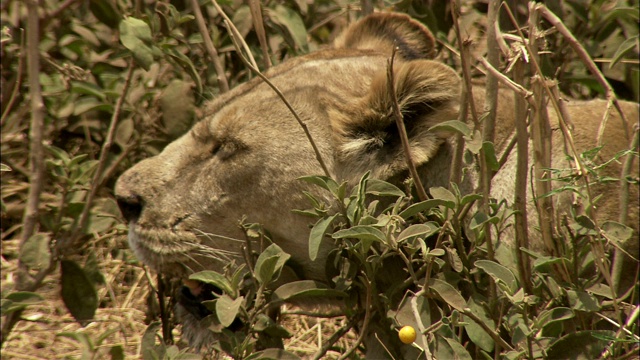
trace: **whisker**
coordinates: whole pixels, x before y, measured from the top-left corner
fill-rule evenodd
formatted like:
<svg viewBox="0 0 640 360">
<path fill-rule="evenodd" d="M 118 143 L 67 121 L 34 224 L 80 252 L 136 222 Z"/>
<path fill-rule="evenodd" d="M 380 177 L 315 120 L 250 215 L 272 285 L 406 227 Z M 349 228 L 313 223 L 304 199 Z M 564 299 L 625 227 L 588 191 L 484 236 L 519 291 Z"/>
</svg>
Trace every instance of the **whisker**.
<svg viewBox="0 0 640 360">
<path fill-rule="evenodd" d="M 204 236 L 208 238 L 208 239 L 217 238 L 233 241 L 240 242 L 244 242 L 246 241 L 242 240 L 225 236 L 211 233 L 206 233 L 198 229 L 193 229 L 193 231 L 197 232 L 202 236 Z"/>
</svg>

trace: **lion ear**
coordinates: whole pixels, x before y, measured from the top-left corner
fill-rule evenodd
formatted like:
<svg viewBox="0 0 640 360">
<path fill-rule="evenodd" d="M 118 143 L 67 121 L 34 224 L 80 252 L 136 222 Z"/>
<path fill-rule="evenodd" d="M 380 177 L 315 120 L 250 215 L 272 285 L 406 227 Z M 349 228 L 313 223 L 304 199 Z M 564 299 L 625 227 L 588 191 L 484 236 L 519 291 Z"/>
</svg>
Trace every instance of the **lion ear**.
<svg viewBox="0 0 640 360">
<path fill-rule="evenodd" d="M 389 93 L 386 71 L 381 71 L 372 81 L 369 93 L 360 103 L 349 111 L 338 114 L 332 114 L 332 124 L 336 146 L 336 158 L 340 167 L 339 176 L 346 180 L 361 176 L 364 172 L 371 170 L 374 177 L 381 179 L 388 179 L 407 169 L 406 162 L 393 112 L 394 103 Z M 427 60 L 418 60 L 394 65 L 394 85 L 399 107 L 406 129 L 414 163 L 418 166 L 427 162 L 433 157 L 444 140 L 451 134 L 429 130 L 432 126 L 445 121 L 456 119 L 459 111 L 459 103 L 460 81 L 458 75 L 450 68 L 443 64 Z"/>
<path fill-rule="evenodd" d="M 404 14 L 390 13 L 375 13 L 360 20 L 352 25 L 339 37 L 335 41 L 333 45 L 337 48 L 366 49 L 376 50 L 390 55 L 393 47 L 398 47 L 398 56 L 405 60 L 426 59 L 432 59 L 435 55 L 435 43 L 433 35 L 424 25 Z"/>
</svg>

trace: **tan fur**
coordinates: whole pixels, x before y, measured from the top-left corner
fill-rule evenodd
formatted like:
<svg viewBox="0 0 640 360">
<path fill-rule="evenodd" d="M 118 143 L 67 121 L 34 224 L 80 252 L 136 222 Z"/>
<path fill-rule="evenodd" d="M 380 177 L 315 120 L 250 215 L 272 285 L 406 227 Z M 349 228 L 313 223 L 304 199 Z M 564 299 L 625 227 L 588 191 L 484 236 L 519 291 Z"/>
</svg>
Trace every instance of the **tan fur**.
<svg viewBox="0 0 640 360">
<path fill-rule="evenodd" d="M 140 162 L 121 176 L 116 185 L 116 195 L 130 226 L 129 242 L 137 256 L 156 271 L 175 276 L 183 276 L 202 269 L 220 270 L 232 259 L 240 262 L 244 236 L 238 225 L 239 219 L 261 223 L 301 269 L 299 277 L 325 281 L 325 261 L 332 244 L 327 242 L 315 262 L 308 259 L 309 219 L 292 213 L 290 209 L 304 209 L 310 206 L 302 191 L 310 191 L 321 198 L 324 194 L 298 180 L 300 176 L 323 173 L 300 126 L 272 90 L 259 79 L 255 79 L 222 96 L 207 106 L 206 115 L 191 131 L 171 144 L 159 155 Z M 308 126 L 333 177 L 354 183 L 369 169 L 374 177 L 391 180 L 406 175 L 406 166 L 391 114 L 391 102 L 387 89 L 386 67 L 392 45 L 402 44 L 395 68 L 395 88 L 408 130 L 413 153 L 426 186 L 448 186 L 453 140 L 450 134 L 428 132 L 428 128 L 439 122 L 456 119 L 459 109 L 460 79 L 453 70 L 442 64 L 428 59 L 433 55 L 433 38 L 423 26 L 404 15 L 377 14 L 355 25 L 337 41 L 336 47 L 294 59 L 272 69 L 267 75 L 281 90 Z M 604 101 L 568 102 L 575 128 L 573 135 L 579 152 L 595 147 L 596 132 L 605 109 Z M 626 149 L 633 130 L 622 126 L 618 116 L 613 112 L 605 133 L 602 159 L 609 159 L 617 152 Z M 496 146 L 502 150 L 513 130 L 512 95 L 504 90 L 500 95 Z M 515 153 L 493 180 L 493 197 L 512 201 L 515 176 Z M 618 215 L 618 184 L 595 188 L 593 195 L 604 194 L 599 203 L 598 221 L 616 220 Z M 553 126 L 554 166 L 566 169 L 564 146 L 555 115 L 550 111 Z M 631 185 L 629 223 L 636 230 L 632 242 L 638 244 L 638 186 Z M 473 191 L 477 184 L 474 164 L 467 164 L 469 169 L 460 187 L 465 194 Z M 623 103 L 627 118 L 637 121 L 639 104 Z M 617 164 L 606 170 L 609 176 L 619 177 L 621 167 Z M 530 206 L 530 225 L 535 225 L 535 208 Z M 476 89 L 477 104 L 483 104 L 481 87 Z M 509 243 L 502 256 L 512 256 Z M 196 342 L 208 339 L 192 335 Z"/>
</svg>

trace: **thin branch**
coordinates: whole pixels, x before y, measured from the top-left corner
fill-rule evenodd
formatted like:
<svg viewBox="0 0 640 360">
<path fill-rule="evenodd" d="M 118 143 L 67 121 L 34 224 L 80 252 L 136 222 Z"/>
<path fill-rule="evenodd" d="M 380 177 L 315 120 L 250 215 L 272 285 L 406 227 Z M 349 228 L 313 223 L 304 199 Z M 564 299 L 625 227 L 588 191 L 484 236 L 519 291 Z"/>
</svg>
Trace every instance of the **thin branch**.
<svg viewBox="0 0 640 360">
<path fill-rule="evenodd" d="M 31 120 L 29 136 L 30 141 L 29 145 L 30 169 L 30 184 L 27 202 L 23 219 L 23 229 L 20 242 L 20 250 L 33 234 L 38 222 L 38 210 L 45 172 L 43 138 L 44 127 L 45 109 L 39 77 L 40 72 L 38 0 L 28 0 L 27 5 L 27 36 L 28 76 L 31 104 Z M 26 265 L 19 261 L 19 268 L 21 275 L 28 276 Z M 26 278 L 22 278 L 16 284 L 17 290 L 22 290 L 26 284 Z"/>
<path fill-rule="evenodd" d="M 214 66 L 217 75 L 217 79 L 220 91 L 222 93 L 229 91 L 229 87 L 227 79 L 217 51 L 214 46 L 210 36 L 202 14 L 198 0 L 191 0 L 191 6 L 193 10 L 199 30 L 203 38 L 205 47 Z"/>
<path fill-rule="evenodd" d="M 289 110 L 302 128 L 315 153 L 316 158 L 323 170 L 325 176 L 331 177 L 330 173 L 314 140 L 306 124 L 299 116 L 282 92 L 263 74 L 260 71 L 257 67 L 250 63 L 242 53 L 239 42 L 245 43 L 244 42 L 237 29 L 230 21 L 225 20 L 225 25 L 229 31 L 229 34 L 238 53 L 241 59 L 246 66 L 266 83 L 274 91 Z"/>
<path fill-rule="evenodd" d="M 22 84 L 24 68 L 25 51 L 25 47 L 24 43 L 25 39 L 24 35 L 21 35 L 22 42 L 18 56 L 18 62 L 16 78 L 12 92 L 8 102 L 4 110 L 0 119 L 0 125 L 4 126 L 9 113 L 20 91 Z"/>
<path fill-rule="evenodd" d="M 428 197 L 423 186 L 413 160 L 408 138 L 402 115 L 399 106 L 395 87 L 395 83 L 393 67 L 397 48 L 393 47 L 391 58 L 388 60 L 387 71 L 387 89 L 392 101 L 392 110 L 399 133 L 408 168 L 413 179 L 418 197 L 420 201 L 424 201 L 428 199 Z"/>
<path fill-rule="evenodd" d="M 216 0 L 212 0 L 213 5 L 219 13 L 223 18 L 224 23 L 233 41 L 233 37 L 240 40 L 238 40 L 244 50 L 246 54 L 246 57 L 253 67 L 257 69 L 259 68 L 248 45 L 244 40 L 242 36 L 237 29 L 231 20 L 224 11 L 219 5 Z M 240 49 L 236 48 L 238 54 L 242 57 L 242 53 Z M 234 45 L 238 43 L 238 42 L 234 41 Z"/>
<path fill-rule="evenodd" d="M 23 218 L 23 227 L 19 247 L 22 251 L 28 239 L 34 234 L 38 221 L 38 211 L 45 173 L 43 138 L 44 127 L 45 109 L 39 77 L 40 73 L 40 57 L 39 46 L 40 28 L 38 11 L 39 5 L 37 0 L 30 0 L 26 1 L 27 13 L 27 66 L 31 105 L 31 121 L 29 134 L 30 184 L 25 212 Z M 28 266 L 19 257 L 16 284 L 16 290 L 32 291 L 39 287 L 45 277 L 55 269 L 57 261 L 51 261 L 48 267 L 40 271 L 31 282 Z M 4 344 L 16 323 L 21 319 L 23 308 L 8 315 L 2 325 L 0 336 L 0 347 Z"/>
<path fill-rule="evenodd" d="M 328 340 L 324 342 L 322 346 L 313 356 L 313 360 L 317 360 L 322 359 L 328 350 L 343 336 L 354 327 L 355 323 L 355 319 L 350 319 L 346 324 L 338 329 Z"/>
<path fill-rule="evenodd" d="M 84 229 L 88 221 L 90 211 L 94 199 L 100 187 L 109 152 L 112 145 L 121 110 L 130 87 L 132 80 L 135 67 L 131 59 L 127 67 L 129 68 L 121 94 L 115 106 L 105 140 L 102 146 L 97 168 L 93 177 L 90 190 L 85 202 L 83 210 L 80 219 L 70 237 L 58 243 L 56 247 L 58 251 L 64 252 L 67 248 L 72 247 L 81 233 Z"/>
<path fill-rule="evenodd" d="M 517 96 L 514 99 L 515 103 L 514 114 L 515 116 L 517 156 L 516 163 L 516 174 L 514 194 L 515 225 L 516 239 L 516 252 L 521 281 L 524 285 L 525 291 L 529 294 L 533 293 L 532 288 L 529 259 L 527 255 L 522 252 L 520 248 L 529 249 L 528 219 L 526 203 L 527 201 L 527 185 L 529 149 L 529 139 L 527 129 L 527 110 L 524 98 Z M 514 78 L 518 81 L 524 81 L 524 65 L 520 60 L 514 65 Z"/>
<path fill-rule="evenodd" d="M 628 220 L 629 204 L 629 182 L 626 178 L 630 175 L 636 155 L 630 152 L 627 156 L 623 165 L 620 178 L 619 207 L 619 218 L 618 220 L 621 224 L 626 225 Z M 614 257 L 611 270 L 612 274 L 612 280 L 614 288 L 618 290 L 620 279 L 623 269 L 624 260 L 625 255 L 623 250 L 618 247 L 616 247 L 614 251 Z M 636 126 L 634 136 L 631 144 L 629 149 L 638 150 L 640 130 Z"/>
<path fill-rule="evenodd" d="M 579 57 L 591 73 L 595 76 L 597 81 L 605 88 L 606 98 L 613 103 L 619 113 L 625 127 L 628 128 L 629 122 L 624 114 L 613 89 L 588 53 L 573 35 L 566 27 L 560 18 L 559 18 L 543 4 L 537 3 L 533 9 L 541 14 L 567 39 L 569 44 L 578 55 Z"/>
<path fill-rule="evenodd" d="M 253 21 L 254 29 L 258 37 L 264 60 L 265 64 L 265 70 L 268 70 L 272 65 L 266 36 L 266 32 L 264 26 L 262 11 L 261 7 L 260 0 L 249 0 L 249 5 Z"/>
<path fill-rule="evenodd" d="M 362 342 L 368 331 L 368 327 L 371 317 L 371 306 L 372 290 L 372 286 L 369 280 L 365 278 L 363 283 L 365 284 L 366 288 L 366 296 L 365 311 L 365 315 L 362 326 L 359 330 L 360 333 L 355 343 L 353 343 L 349 349 L 338 359 L 343 360 L 348 358 L 357 348 Z"/>
<path fill-rule="evenodd" d="M 484 110 L 482 125 L 482 142 L 493 143 L 495 135 L 495 120 L 497 111 L 498 93 L 498 79 L 490 74 L 487 74 L 486 80 Z M 490 0 L 489 4 L 487 26 L 487 61 L 494 67 L 498 67 L 500 60 L 500 49 L 498 45 L 496 31 L 499 16 L 500 0 Z M 487 157 L 483 146 L 480 152 L 479 160 L 480 166 L 480 182 L 482 193 L 481 205 L 483 210 L 486 214 L 490 213 L 489 205 L 491 193 L 491 183 L 494 173 L 487 163 Z M 494 247 L 491 231 L 487 231 L 486 235 L 487 255 L 489 260 L 494 260 Z M 495 283 L 491 280 L 491 294 L 495 294 Z M 492 301 L 496 296 L 491 296 Z"/>
<path fill-rule="evenodd" d="M 513 347 L 510 345 L 503 339 L 492 329 L 487 326 L 484 321 L 477 316 L 469 309 L 465 307 L 463 314 L 471 319 L 479 325 L 495 342 L 503 348 L 509 351 L 514 351 Z"/>
<path fill-rule="evenodd" d="M 459 14 L 459 8 L 456 0 L 451 0 L 451 11 L 453 19 L 453 23 L 460 50 L 459 56 L 462 67 L 462 71 L 466 92 L 468 93 L 467 97 L 469 101 L 468 103 L 472 116 L 473 123 L 475 128 L 478 128 L 479 124 L 479 118 L 474 101 L 473 90 L 470 74 L 470 66 L 468 60 L 470 58 L 467 44 L 462 38 L 458 22 Z M 456 52 L 453 48 L 452 51 Z M 464 106 L 467 103 L 463 103 Z"/>
</svg>

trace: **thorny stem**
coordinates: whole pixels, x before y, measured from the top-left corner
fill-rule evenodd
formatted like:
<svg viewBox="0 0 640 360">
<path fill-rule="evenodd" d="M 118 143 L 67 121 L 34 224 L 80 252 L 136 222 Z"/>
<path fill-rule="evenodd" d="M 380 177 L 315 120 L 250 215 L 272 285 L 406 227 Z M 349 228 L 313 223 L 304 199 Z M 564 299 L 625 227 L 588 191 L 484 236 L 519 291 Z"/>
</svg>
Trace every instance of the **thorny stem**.
<svg viewBox="0 0 640 360">
<path fill-rule="evenodd" d="M 395 87 L 395 83 L 393 67 L 397 48 L 395 46 L 392 51 L 391 57 L 388 61 L 387 72 L 387 82 L 388 92 L 392 100 L 392 110 L 401 140 L 408 168 L 415 185 L 417 194 L 420 201 L 424 201 L 428 199 L 427 195 L 421 181 L 415 166 L 412 156 L 408 138 L 401 111 L 400 110 Z"/>
<path fill-rule="evenodd" d="M 217 79 L 221 94 L 222 93 L 229 91 L 229 87 L 227 79 L 217 51 L 214 46 L 210 36 L 202 14 L 198 0 L 191 0 L 191 6 L 196 19 L 196 22 L 203 39 L 205 47 L 214 66 L 217 75 Z"/>
</svg>

